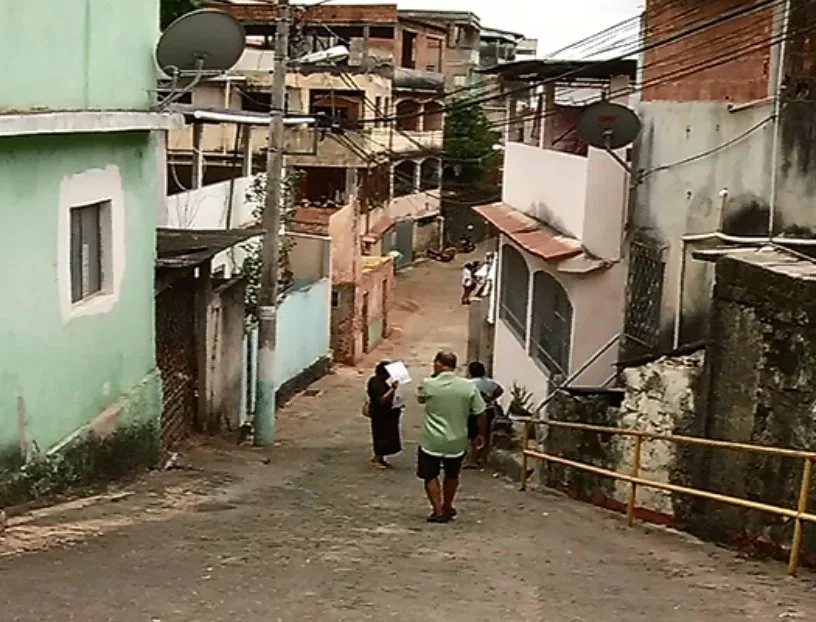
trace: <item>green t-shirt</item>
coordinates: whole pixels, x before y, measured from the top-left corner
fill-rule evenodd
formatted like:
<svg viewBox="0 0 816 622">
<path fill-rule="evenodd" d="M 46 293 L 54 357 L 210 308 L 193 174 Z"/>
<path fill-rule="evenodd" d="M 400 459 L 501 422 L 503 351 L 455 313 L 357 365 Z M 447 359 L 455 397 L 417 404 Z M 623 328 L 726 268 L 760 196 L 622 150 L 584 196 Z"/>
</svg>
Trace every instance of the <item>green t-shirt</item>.
<svg viewBox="0 0 816 622">
<path fill-rule="evenodd" d="M 447 457 L 458 457 L 465 453 L 468 441 L 467 419 L 470 414 L 479 415 L 485 411 L 486 406 L 480 392 L 474 383 L 451 372 L 442 372 L 435 377 L 423 380 L 418 391 L 419 401 L 425 405 L 425 415 L 420 440 L 420 446 L 425 453 L 436 456 Z"/>
</svg>

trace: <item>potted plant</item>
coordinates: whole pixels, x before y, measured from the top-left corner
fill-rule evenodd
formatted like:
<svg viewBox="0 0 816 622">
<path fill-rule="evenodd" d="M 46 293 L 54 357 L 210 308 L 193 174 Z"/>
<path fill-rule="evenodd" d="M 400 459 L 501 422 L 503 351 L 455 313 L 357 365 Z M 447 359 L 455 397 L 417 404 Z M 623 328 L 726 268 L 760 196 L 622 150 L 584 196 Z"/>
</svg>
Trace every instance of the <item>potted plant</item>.
<svg viewBox="0 0 816 622">
<path fill-rule="evenodd" d="M 528 417 L 532 416 L 531 408 L 533 401 L 533 394 L 524 386 L 514 382 L 510 389 L 511 401 L 509 407 L 509 414 L 520 417 Z"/>
</svg>

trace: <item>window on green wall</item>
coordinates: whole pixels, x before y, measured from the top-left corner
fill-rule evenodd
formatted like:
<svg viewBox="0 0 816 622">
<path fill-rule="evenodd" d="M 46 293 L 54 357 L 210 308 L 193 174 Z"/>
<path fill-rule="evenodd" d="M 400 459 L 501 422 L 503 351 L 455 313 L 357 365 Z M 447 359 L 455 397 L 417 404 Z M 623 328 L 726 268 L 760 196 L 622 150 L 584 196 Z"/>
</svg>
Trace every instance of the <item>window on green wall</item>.
<svg viewBox="0 0 816 622">
<path fill-rule="evenodd" d="M 70 212 L 70 251 L 71 295 L 72 303 L 78 303 L 103 291 L 104 287 L 103 252 L 103 229 L 109 222 L 109 205 L 103 202 L 72 208 Z"/>
</svg>

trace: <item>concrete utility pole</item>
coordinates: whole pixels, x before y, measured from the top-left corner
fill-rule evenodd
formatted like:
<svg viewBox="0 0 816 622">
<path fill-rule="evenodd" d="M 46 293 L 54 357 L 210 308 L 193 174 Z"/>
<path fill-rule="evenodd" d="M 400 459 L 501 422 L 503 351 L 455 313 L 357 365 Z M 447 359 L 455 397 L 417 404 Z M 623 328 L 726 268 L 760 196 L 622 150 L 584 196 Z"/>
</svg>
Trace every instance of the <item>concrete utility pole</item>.
<svg viewBox="0 0 816 622">
<path fill-rule="evenodd" d="M 257 445 L 269 445 L 274 441 L 276 426 L 275 401 L 275 371 L 277 315 L 277 306 L 279 294 L 279 266 L 281 214 L 283 208 L 284 136 L 284 114 L 288 57 L 290 18 L 289 0 L 278 0 L 279 17 L 276 33 L 273 81 L 270 116 L 265 207 L 261 224 L 266 231 L 263 244 L 259 300 L 259 338 L 257 392 L 255 408 L 254 438 Z"/>
</svg>

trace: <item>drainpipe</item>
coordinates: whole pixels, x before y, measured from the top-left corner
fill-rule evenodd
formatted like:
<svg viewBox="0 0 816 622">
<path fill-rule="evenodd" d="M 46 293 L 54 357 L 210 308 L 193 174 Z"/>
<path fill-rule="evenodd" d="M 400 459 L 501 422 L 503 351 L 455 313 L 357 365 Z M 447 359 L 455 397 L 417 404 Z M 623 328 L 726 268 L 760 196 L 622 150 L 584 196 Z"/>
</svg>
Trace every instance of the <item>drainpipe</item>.
<svg viewBox="0 0 816 622">
<path fill-rule="evenodd" d="M 673 332 L 673 350 L 679 348 L 680 334 L 680 328 L 682 320 L 682 304 L 684 292 L 684 285 L 686 266 L 686 257 L 687 241 L 684 236 L 681 240 L 681 251 L 679 270 L 678 282 L 675 299 L 675 312 Z"/>
<path fill-rule="evenodd" d="M 228 110 L 232 107 L 230 105 L 231 101 L 231 83 L 229 77 L 227 77 L 225 82 L 224 95 L 224 108 Z M 227 151 L 228 133 L 227 124 L 222 124 L 222 153 L 226 153 Z M 238 131 L 240 126 L 235 126 L 236 134 Z"/>
<path fill-rule="evenodd" d="M 789 27 L 791 0 L 786 0 L 783 9 L 781 31 L 782 37 L 779 44 L 777 75 L 774 106 L 774 122 L 769 205 L 768 232 L 768 240 L 772 239 L 774 234 L 775 214 L 776 204 L 779 150 L 779 140 L 781 121 L 782 99 L 782 87 L 784 79 L 785 58 L 787 46 L 787 35 Z"/>
</svg>

